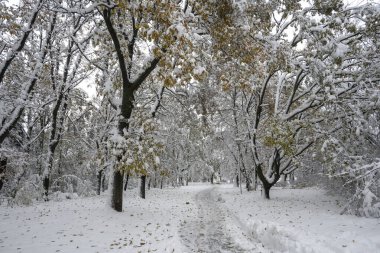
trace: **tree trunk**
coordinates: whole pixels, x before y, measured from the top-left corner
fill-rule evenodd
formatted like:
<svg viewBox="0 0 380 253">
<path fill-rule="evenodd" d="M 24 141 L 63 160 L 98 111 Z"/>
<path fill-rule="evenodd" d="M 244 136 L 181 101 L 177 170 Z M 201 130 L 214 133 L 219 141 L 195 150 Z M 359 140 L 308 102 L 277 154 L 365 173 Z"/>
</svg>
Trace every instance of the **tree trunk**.
<svg viewBox="0 0 380 253">
<path fill-rule="evenodd" d="M 158 177 L 154 176 L 153 184 L 153 188 L 157 188 L 157 178 Z"/>
<path fill-rule="evenodd" d="M 252 190 L 251 186 L 251 182 L 249 177 L 246 177 L 246 189 L 247 191 L 251 191 Z"/>
<path fill-rule="evenodd" d="M 48 196 L 50 183 L 50 179 L 48 175 L 46 175 L 45 177 L 44 175 L 43 181 L 44 195 L 45 201 L 48 201 Z"/>
<path fill-rule="evenodd" d="M 126 180 L 124 186 L 124 191 L 128 190 L 127 189 L 129 179 L 130 173 L 129 175 L 129 171 L 126 176 Z"/>
<path fill-rule="evenodd" d="M 263 184 L 264 194 L 264 198 L 266 199 L 270 199 L 270 191 L 271 185 L 269 184 Z"/>
<path fill-rule="evenodd" d="M 146 175 L 142 175 L 141 177 L 140 188 L 140 197 L 144 199 L 145 199 L 145 195 L 146 179 Z"/>
<path fill-rule="evenodd" d="M 160 189 L 163 189 L 163 179 L 162 177 L 160 184 Z"/>
<path fill-rule="evenodd" d="M 294 177 L 294 172 L 291 172 L 289 176 L 289 182 L 292 186 L 293 185 L 295 180 Z"/>
<path fill-rule="evenodd" d="M 97 195 L 100 195 L 101 191 L 102 181 L 102 174 L 103 170 L 99 170 L 98 173 L 97 177 L 98 181 L 97 191 Z"/>
<path fill-rule="evenodd" d="M 5 174 L 7 163 L 7 157 L 0 156 L 0 190 L 1 190 L 4 184 Z"/>
<path fill-rule="evenodd" d="M 239 187 L 239 176 L 237 173 L 236 178 L 236 186 Z"/>
<path fill-rule="evenodd" d="M 106 177 L 103 173 L 102 182 L 102 192 L 105 192 L 106 188 L 106 186 L 105 181 Z"/>
<path fill-rule="evenodd" d="M 113 209 L 119 212 L 122 212 L 123 202 L 123 172 L 118 170 L 115 170 L 113 174 L 113 180 L 112 199 L 111 203 Z"/>
<path fill-rule="evenodd" d="M 270 168 L 272 172 L 272 176 L 271 174 L 270 177 L 275 177 L 270 181 L 268 181 L 268 180 L 264 174 L 261 165 L 258 165 L 256 168 L 257 174 L 259 178 L 262 183 L 264 190 L 264 196 L 266 199 L 270 199 L 270 197 L 269 192 L 271 187 L 277 183 L 280 178 L 279 167 L 280 169 L 280 155 L 279 151 L 276 147 L 272 156 L 273 160 Z"/>
<path fill-rule="evenodd" d="M 49 145 L 48 155 L 47 159 L 47 163 L 43 173 L 43 180 L 44 196 L 44 200 L 47 201 L 48 201 L 48 197 L 50 185 L 50 174 L 52 170 L 54 159 L 54 153 L 56 145 L 55 145 L 56 144 L 51 142 Z M 53 143 L 54 145 L 52 145 Z"/>
<path fill-rule="evenodd" d="M 288 174 L 284 174 L 283 179 L 285 184 L 287 181 Z"/>
</svg>

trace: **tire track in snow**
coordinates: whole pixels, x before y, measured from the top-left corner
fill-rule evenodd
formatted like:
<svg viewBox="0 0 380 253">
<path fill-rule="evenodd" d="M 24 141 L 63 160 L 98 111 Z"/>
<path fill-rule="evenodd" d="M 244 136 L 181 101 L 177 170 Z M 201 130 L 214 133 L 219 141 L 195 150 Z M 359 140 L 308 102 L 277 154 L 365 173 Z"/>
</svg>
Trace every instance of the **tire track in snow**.
<svg viewBox="0 0 380 253">
<path fill-rule="evenodd" d="M 198 216 L 189 218 L 182 223 L 179 232 L 182 242 L 185 247 L 185 252 L 211 252 L 215 253 L 230 252 L 238 253 L 245 252 L 263 252 L 261 245 L 256 242 L 244 232 L 247 231 L 243 224 L 238 221 L 237 217 L 232 216 L 228 211 L 222 208 L 218 201 L 224 201 L 220 196 L 216 196 L 215 187 L 206 189 L 200 192 L 194 197 L 198 208 Z"/>
</svg>

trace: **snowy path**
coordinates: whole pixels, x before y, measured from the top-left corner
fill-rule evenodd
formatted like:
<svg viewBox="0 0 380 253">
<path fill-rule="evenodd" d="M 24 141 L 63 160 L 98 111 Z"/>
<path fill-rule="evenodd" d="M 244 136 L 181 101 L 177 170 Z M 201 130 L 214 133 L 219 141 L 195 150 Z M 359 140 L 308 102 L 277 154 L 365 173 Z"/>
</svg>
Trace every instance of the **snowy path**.
<svg viewBox="0 0 380 253">
<path fill-rule="evenodd" d="M 224 202 L 223 198 L 216 192 L 216 188 L 214 187 L 200 191 L 195 197 L 195 201 L 199 210 L 198 211 L 198 217 L 191 217 L 187 220 L 181 223 L 179 234 L 186 249 L 183 250 L 186 252 L 214 252 L 261 252 L 265 251 L 260 244 L 256 243 L 254 238 L 248 236 L 248 229 L 232 214 L 221 206 L 221 202 Z"/>
</svg>

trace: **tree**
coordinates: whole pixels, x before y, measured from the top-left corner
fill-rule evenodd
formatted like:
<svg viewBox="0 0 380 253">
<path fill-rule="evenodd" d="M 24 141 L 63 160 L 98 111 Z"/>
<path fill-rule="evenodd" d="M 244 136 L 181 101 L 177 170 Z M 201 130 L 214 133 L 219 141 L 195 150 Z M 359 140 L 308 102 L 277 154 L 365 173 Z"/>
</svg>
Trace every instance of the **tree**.
<svg viewBox="0 0 380 253">
<path fill-rule="evenodd" d="M 184 57 L 188 52 L 190 44 L 186 36 L 186 9 L 180 9 L 181 2 L 151 1 L 132 3 L 121 1 L 115 2 L 107 1 L 106 6 L 98 9 L 103 19 L 105 27 L 112 42 L 112 47 L 111 52 L 115 53 L 118 63 L 118 72 L 120 76 L 119 83 L 121 100 L 118 106 L 118 128 L 117 132 L 112 140 L 116 143 L 122 143 L 125 136 L 129 129 L 129 121 L 133 111 L 135 98 L 134 94 L 142 85 L 147 78 L 152 75 L 152 72 L 159 67 L 159 71 L 157 71 L 157 77 L 162 77 L 163 81 L 166 86 L 171 86 L 175 84 L 177 75 L 181 75 L 182 70 L 187 79 L 191 77 L 184 65 L 181 70 L 176 73 L 167 74 L 167 70 L 182 65 L 186 62 Z M 122 164 L 126 162 L 123 158 L 123 148 L 119 144 L 119 149 L 116 153 L 116 163 L 113 174 L 113 180 L 112 207 L 117 211 L 122 211 L 123 175 Z M 149 54 L 148 58 L 142 51 L 141 42 L 148 42 L 149 48 Z"/>
</svg>

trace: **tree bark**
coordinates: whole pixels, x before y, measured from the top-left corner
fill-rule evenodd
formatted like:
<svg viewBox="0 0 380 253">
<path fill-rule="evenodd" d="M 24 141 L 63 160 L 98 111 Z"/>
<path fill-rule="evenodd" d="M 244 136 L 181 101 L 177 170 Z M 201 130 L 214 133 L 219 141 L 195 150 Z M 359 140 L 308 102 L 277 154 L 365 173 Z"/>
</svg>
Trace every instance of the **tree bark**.
<svg viewBox="0 0 380 253">
<path fill-rule="evenodd" d="M 250 178 L 248 177 L 246 177 L 246 189 L 247 191 L 251 191 L 252 190 Z"/>
<path fill-rule="evenodd" d="M 266 199 L 270 199 L 270 191 L 271 185 L 269 184 L 263 184 L 264 194 L 264 198 Z"/>
<path fill-rule="evenodd" d="M 50 180 L 49 176 L 45 176 L 43 179 L 44 195 L 45 201 L 48 201 L 48 197 L 50 184 Z"/>
<path fill-rule="evenodd" d="M 103 170 L 99 170 L 98 173 L 97 177 L 98 181 L 97 191 L 97 195 L 100 195 L 101 191 L 102 181 L 102 174 Z"/>
<path fill-rule="evenodd" d="M 256 192 L 257 189 L 258 182 L 257 178 L 258 180 L 257 171 L 255 167 L 254 173 L 255 177 L 254 175 L 254 189 Z"/>
<path fill-rule="evenodd" d="M 126 180 L 124 186 L 124 191 L 128 190 L 127 189 L 129 179 L 130 173 L 128 172 L 126 176 Z"/>
<path fill-rule="evenodd" d="M 155 176 L 154 175 L 153 188 L 157 188 L 157 177 Z"/>
<path fill-rule="evenodd" d="M 4 180 L 7 163 L 7 157 L 0 156 L 0 190 L 1 190 L 4 184 Z"/>
<path fill-rule="evenodd" d="M 105 180 L 106 178 L 104 174 L 103 173 L 102 182 L 102 192 L 105 192 L 106 188 Z"/>
<path fill-rule="evenodd" d="M 123 192 L 123 172 L 118 170 L 116 171 L 114 171 L 113 176 L 114 180 L 113 182 L 112 201 L 111 199 L 112 205 L 112 209 L 113 207 L 115 211 L 122 212 L 123 200 L 123 196 L 122 198 Z M 121 188 L 121 192 L 120 190 Z"/>
<path fill-rule="evenodd" d="M 146 175 L 142 175 L 141 177 L 140 188 L 140 197 L 144 199 L 145 199 L 145 193 L 146 179 Z"/>
<path fill-rule="evenodd" d="M 289 176 L 289 182 L 292 186 L 293 185 L 295 180 L 294 179 L 294 172 L 291 172 Z"/>
</svg>

